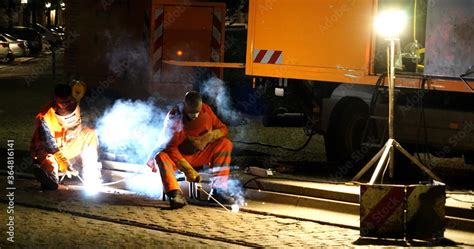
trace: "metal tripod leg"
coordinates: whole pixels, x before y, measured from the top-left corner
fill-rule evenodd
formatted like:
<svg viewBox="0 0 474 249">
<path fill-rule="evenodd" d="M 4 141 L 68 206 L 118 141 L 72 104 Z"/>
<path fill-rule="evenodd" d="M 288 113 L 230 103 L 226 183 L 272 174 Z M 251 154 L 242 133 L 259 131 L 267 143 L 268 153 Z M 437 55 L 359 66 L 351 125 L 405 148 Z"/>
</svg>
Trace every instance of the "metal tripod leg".
<svg viewBox="0 0 474 249">
<path fill-rule="evenodd" d="M 382 168 L 385 164 L 387 160 L 387 158 L 392 147 L 393 146 L 391 142 L 394 140 L 390 139 L 389 140 L 385 146 L 384 145 L 384 150 L 382 155 L 373 174 L 369 183 L 370 184 L 374 184 L 381 172 Z M 390 141 L 390 145 L 389 143 Z"/>
<path fill-rule="evenodd" d="M 370 180 L 369 184 L 374 184 L 378 178 L 381 172 L 384 165 L 387 166 L 387 159 L 389 164 L 393 159 L 388 156 L 390 152 L 395 150 L 395 149 L 399 150 L 402 154 L 408 158 L 414 163 L 423 171 L 435 180 L 442 182 L 442 180 L 438 177 L 418 160 L 402 147 L 397 141 L 393 139 L 389 139 L 382 149 L 367 163 L 364 167 L 352 180 L 353 182 L 358 180 L 374 165 L 377 160 L 379 160 L 375 170 Z"/>
</svg>

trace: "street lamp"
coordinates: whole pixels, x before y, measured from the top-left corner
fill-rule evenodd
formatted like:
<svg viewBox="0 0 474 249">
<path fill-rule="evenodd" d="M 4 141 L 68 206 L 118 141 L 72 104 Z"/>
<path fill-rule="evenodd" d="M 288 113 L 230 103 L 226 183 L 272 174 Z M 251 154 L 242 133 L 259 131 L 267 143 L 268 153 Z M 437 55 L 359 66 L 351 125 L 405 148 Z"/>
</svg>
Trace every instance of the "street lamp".
<svg viewBox="0 0 474 249">
<path fill-rule="evenodd" d="M 47 9 L 51 8 L 51 3 L 50 2 L 46 2 L 45 5 L 45 6 Z"/>
<path fill-rule="evenodd" d="M 394 97 L 395 79 L 395 65 L 394 61 L 395 53 L 395 42 L 400 38 L 398 38 L 400 34 L 403 30 L 405 26 L 406 22 L 406 17 L 405 13 L 399 10 L 388 10 L 380 13 L 377 17 L 374 25 L 378 33 L 388 41 L 389 41 L 389 47 L 387 55 L 389 59 L 389 64 L 387 69 L 389 82 L 389 115 L 388 119 L 389 133 L 389 140 L 394 138 L 394 109 L 395 101 Z M 393 145 L 390 145 L 389 152 L 389 158 L 387 159 L 389 163 L 389 176 L 392 178 L 394 175 L 394 166 L 395 162 L 394 149 Z"/>
<path fill-rule="evenodd" d="M 392 179 L 394 175 L 395 155 L 395 149 L 397 149 L 420 168 L 434 179 L 440 181 L 433 173 L 405 150 L 394 138 L 394 129 L 395 81 L 395 42 L 399 40 L 399 35 L 403 30 L 406 23 L 406 17 L 405 13 L 399 10 L 387 10 L 382 12 L 376 17 L 374 25 L 377 32 L 388 41 L 388 48 L 387 52 L 388 64 L 387 69 L 389 89 L 389 111 L 388 122 L 389 138 L 383 147 L 364 167 L 353 179 L 353 181 L 358 181 L 366 171 L 372 167 L 378 161 L 378 163 L 369 183 L 372 184 L 377 180 L 384 167 L 384 170 L 389 166 L 389 175 Z"/>
</svg>

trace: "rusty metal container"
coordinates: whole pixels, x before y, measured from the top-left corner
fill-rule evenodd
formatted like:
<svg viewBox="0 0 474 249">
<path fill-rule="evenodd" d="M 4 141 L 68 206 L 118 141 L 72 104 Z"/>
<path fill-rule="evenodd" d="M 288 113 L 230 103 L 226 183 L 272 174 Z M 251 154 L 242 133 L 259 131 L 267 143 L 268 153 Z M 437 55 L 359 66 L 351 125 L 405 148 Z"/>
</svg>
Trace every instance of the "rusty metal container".
<svg viewBox="0 0 474 249">
<path fill-rule="evenodd" d="M 360 186 L 360 236 L 365 237 L 389 238 L 406 239 L 424 239 L 429 240 L 443 237 L 445 226 L 445 185 L 441 183 L 433 184 L 396 185 L 380 184 L 365 184 Z"/>
</svg>

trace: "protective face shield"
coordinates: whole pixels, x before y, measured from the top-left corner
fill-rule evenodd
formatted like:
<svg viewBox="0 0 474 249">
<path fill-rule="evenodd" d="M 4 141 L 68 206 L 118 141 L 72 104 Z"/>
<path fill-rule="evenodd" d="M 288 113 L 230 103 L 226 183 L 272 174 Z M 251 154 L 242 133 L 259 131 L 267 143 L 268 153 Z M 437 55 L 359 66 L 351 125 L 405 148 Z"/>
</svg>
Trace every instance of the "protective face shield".
<svg viewBox="0 0 474 249">
<path fill-rule="evenodd" d="M 72 113 L 65 115 L 60 115 L 56 112 L 55 114 L 58 121 L 63 128 L 68 129 L 74 128 L 81 124 L 80 108 L 77 104 L 75 109 Z"/>
<path fill-rule="evenodd" d="M 71 96 L 64 98 L 57 97 L 55 98 L 55 102 L 53 106 L 54 109 L 57 114 L 63 116 L 69 115 L 71 113 L 76 109 L 77 103 L 75 99 Z"/>
</svg>

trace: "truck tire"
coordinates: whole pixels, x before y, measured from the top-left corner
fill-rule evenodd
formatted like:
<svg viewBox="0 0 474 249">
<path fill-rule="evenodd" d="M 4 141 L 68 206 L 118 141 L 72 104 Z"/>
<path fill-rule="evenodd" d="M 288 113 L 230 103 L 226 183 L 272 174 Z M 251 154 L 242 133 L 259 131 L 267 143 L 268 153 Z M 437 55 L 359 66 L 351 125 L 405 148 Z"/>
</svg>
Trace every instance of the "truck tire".
<svg viewBox="0 0 474 249">
<path fill-rule="evenodd" d="M 362 100 L 356 99 L 352 99 L 344 103 L 340 102 L 333 111 L 329 124 L 328 130 L 324 136 L 325 140 L 326 154 L 327 160 L 331 162 L 345 162 L 351 159 L 352 153 L 357 151 L 360 147 L 361 142 L 368 116 L 368 106 Z M 363 159 L 359 158 L 356 163 L 362 163 Z"/>
</svg>

